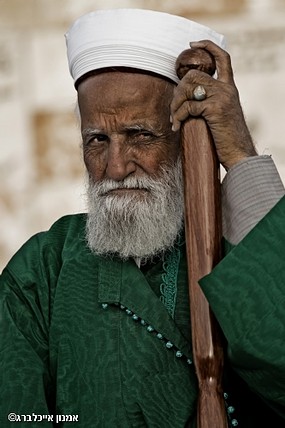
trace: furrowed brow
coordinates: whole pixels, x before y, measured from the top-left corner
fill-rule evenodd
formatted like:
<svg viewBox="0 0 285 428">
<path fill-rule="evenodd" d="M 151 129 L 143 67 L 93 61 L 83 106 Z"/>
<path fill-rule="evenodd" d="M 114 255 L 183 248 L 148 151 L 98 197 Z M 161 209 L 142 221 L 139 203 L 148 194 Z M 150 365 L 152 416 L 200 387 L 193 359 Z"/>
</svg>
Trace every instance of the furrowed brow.
<svg viewBox="0 0 285 428">
<path fill-rule="evenodd" d="M 149 131 L 147 132 L 152 132 L 153 134 L 157 134 L 158 130 L 154 128 L 151 124 L 141 123 L 137 123 L 135 124 L 125 125 L 120 128 L 119 132 L 128 132 L 126 133 Z M 105 134 L 104 130 L 99 128 L 87 127 L 89 128 L 84 128 L 82 131 L 82 136 L 83 140 L 93 135 L 100 134 Z"/>
<path fill-rule="evenodd" d="M 154 133 L 158 131 L 154 129 L 152 125 L 148 124 L 139 123 L 139 124 L 128 125 L 124 127 L 124 130 L 128 132 L 128 131 L 131 132 L 138 131 L 136 132 L 147 131 L 152 132 Z"/>
<path fill-rule="evenodd" d="M 89 128 L 91 127 L 83 129 L 82 134 L 83 139 L 93 134 L 98 134 L 103 133 L 101 129 L 95 128 Z"/>
</svg>

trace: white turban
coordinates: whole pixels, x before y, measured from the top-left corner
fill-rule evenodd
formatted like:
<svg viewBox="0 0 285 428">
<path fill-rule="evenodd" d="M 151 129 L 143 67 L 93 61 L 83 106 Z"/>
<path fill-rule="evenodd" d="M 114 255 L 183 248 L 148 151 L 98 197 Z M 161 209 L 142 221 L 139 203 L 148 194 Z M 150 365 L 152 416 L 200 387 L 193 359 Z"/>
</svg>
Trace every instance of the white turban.
<svg viewBox="0 0 285 428">
<path fill-rule="evenodd" d="M 111 10 L 100 10 L 85 15 L 77 19 L 66 34 L 67 52 L 70 72 L 75 82 L 88 72 L 108 67 L 128 67 L 153 72 L 166 77 L 177 83 L 178 79 L 175 69 L 175 62 L 180 53 L 189 47 L 189 42 L 207 39 L 211 40 L 223 48 L 225 44 L 224 36 L 202 25 L 182 17 L 160 12 L 140 9 L 113 9 Z"/>
</svg>

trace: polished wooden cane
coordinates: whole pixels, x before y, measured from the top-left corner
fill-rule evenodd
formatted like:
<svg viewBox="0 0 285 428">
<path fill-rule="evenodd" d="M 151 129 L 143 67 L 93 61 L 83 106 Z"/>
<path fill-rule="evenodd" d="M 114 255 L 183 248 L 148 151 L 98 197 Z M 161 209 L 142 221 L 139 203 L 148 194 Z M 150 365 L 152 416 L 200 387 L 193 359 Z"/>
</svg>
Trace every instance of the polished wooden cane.
<svg viewBox="0 0 285 428">
<path fill-rule="evenodd" d="M 222 382 L 223 362 L 223 340 L 219 326 L 198 283 L 201 278 L 209 273 L 221 258 L 221 214 L 219 164 L 210 132 L 203 118 L 189 118 L 182 126 L 181 132 L 184 182 L 185 216 L 185 226 L 190 304 L 193 356 L 199 387 L 199 392 L 197 408 L 197 423 L 199 428 L 224 428 L 228 426 L 223 396 Z M 191 69 L 196 68 L 213 75 L 215 71 L 215 63 L 211 55 L 204 50 L 192 48 L 182 52 L 176 63 L 177 74 L 180 79 Z"/>
</svg>

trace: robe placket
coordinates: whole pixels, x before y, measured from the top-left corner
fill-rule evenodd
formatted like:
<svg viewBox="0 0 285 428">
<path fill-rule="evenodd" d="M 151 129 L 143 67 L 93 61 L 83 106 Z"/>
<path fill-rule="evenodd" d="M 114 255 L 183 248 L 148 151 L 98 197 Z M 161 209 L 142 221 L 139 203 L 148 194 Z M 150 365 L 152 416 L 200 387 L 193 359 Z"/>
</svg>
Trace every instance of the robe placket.
<svg viewBox="0 0 285 428">
<path fill-rule="evenodd" d="M 122 397 L 131 426 L 168 427 L 183 427 L 187 420 L 192 418 L 195 411 L 196 396 L 197 392 L 196 379 L 192 359 L 191 347 L 180 331 L 165 307 L 149 285 L 144 275 L 132 260 L 124 262 L 114 259 L 105 258 L 100 261 L 98 279 L 99 283 L 98 296 L 98 302 L 101 306 L 102 317 L 111 318 L 120 315 L 119 326 L 119 339 L 118 348 L 120 365 Z M 168 418 L 171 413 L 173 420 Z M 160 425 L 163 418 L 163 425 Z"/>
</svg>

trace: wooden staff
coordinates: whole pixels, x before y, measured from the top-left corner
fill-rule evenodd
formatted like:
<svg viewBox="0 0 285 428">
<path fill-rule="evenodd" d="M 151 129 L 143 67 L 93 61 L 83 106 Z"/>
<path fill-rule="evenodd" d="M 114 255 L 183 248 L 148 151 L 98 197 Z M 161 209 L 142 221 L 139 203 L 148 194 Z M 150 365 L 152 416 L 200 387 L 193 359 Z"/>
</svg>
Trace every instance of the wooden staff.
<svg viewBox="0 0 285 428">
<path fill-rule="evenodd" d="M 223 358 L 223 340 L 219 326 L 198 283 L 199 279 L 211 272 L 216 263 L 221 259 L 221 214 L 219 165 L 212 138 L 206 123 L 202 118 L 189 118 L 183 125 L 181 131 L 184 179 L 185 217 L 185 226 L 190 304 L 193 356 L 199 387 L 199 392 L 197 412 L 197 422 L 199 428 L 227 428 L 227 420 L 223 397 L 222 384 Z M 180 79 L 190 68 L 197 68 L 213 75 L 215 70 L 215 61 L 205 50 L 192 48 L 185 51 L 178 57 L 176 65 L 177 74 Z"/>
</svg>

